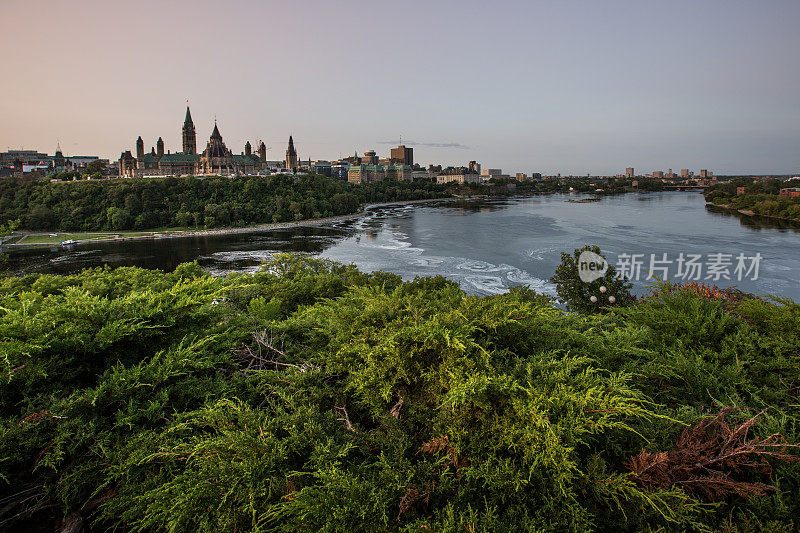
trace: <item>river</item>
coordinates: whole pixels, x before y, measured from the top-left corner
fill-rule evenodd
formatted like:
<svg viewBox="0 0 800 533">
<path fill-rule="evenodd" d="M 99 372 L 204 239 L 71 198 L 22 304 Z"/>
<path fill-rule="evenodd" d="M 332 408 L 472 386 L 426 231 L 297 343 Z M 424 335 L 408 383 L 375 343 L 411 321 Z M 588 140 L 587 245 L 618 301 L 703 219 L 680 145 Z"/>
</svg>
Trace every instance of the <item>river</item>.
<svg viewBox="0 0 800 533">
<path fill-rule="evenodd" d="M 731 214 L 705 205 L 703 196 L 695 192 L 662 192 L 612 196 L 590 203 L 569 202 L 588 196 L 558 195 L 391 206 L 371 209 L 365 216 L 318 226 L 240 234 L 171 239 L 92 243 L 66 248 L 58 246 L 10 251 L 6 267 L 18 274 L 33 272 L 70 273 L 87 267 L 132 265 L 170 270 L 180 263 L 195 260 L 212 274 L 257 270 L 260 263 L 280 251 L 302 252 L 357 265 L 362 271 L 387 270 L 408 278 L 440 274 L 457 281 L 468 292 L 479 294 L 503 293 L 512 285 L 526 284 L 539 291 L 554 295 L 554 287 L 548 281 L 560 260 L 560 254 L 588 243 L 599 245 L 609 262 L 625 269 L 634 279 L 635 292 L 641 293 L 652 280 L 646 279 L 652 265 L 655 274 L 685 281 L 696 280 L 725 287 L 734 285 L 749 293 L 783 295 L 800 301 L 800 225 Z M 687 268 L 692 255 L 698 270 Z"/>
</svg>

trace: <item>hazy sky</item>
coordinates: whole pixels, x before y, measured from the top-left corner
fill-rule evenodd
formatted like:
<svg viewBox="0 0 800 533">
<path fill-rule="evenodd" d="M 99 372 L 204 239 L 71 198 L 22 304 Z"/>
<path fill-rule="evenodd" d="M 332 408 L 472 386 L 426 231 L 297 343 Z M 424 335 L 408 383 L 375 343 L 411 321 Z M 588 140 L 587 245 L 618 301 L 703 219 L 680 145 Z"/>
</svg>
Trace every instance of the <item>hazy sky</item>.
<svg viewBox="0 0 800 533">
<path fill-rule="evenodd" d="M 66 155 L 95 154 L 117 160 L 122 150 L 133 150 L 140 134 L 149 150 L 162 135 L 168 150 L 179 151 L 186 99 L 190 100 L 200 150 L 206 145 L 216 115 L 225 143 L 238 154 L 246 141 L 266 140 L 269 159 L 281 159 L 291 132 L 301 158 L 328 159 L 372 149 L 385 156 L 400 137 L 415 148 L 415 161 L 465 165 L 470 159 L 507 172 L 616 173 L 631 165 L 644 172 L 656 169 L 707 168 L 719 173 L 799 173 L 800 165 L 800 0 L 477 1 L 473 0 L 205 1 L 118 1 L 0 0 L 0 48 L 3 52 L 0 91 L 0 148 L 36 148 L 52 154 L 58 138 Z"/>
</svg>

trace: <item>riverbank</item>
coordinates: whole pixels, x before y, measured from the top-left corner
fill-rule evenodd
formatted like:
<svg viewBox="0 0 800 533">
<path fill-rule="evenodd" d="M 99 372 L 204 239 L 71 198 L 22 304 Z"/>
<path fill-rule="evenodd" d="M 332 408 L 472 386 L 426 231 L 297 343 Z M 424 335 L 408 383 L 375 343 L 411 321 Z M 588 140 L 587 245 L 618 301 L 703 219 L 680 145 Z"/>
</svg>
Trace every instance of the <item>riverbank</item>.
<svg viewBox="0 0 800 533">
<path fill-rule="evenodd" d="M 268 223 L 250 226 L 209 229 L 163 230 L 124 232 L 48 233 L 24 233 L 12 235 L 13 242 L 4 245 L 9 248 L 29 248 L 59 245 L 76 245 L 101 242 L 117 242 L 148 239 L 155 240 L 227 235 L 251 233 L 305 227 L 312 227 L 330 223 L 355 219 L 364 216 L 371 209 L 396 205 L 408 205 L 425 203 L 455 201 L 461 198 L 444 198 L 409 200 L 366 204 L 363 210 L 357 213 L 297 221 Z M 34 240 L 30 237 L 42 237 L 44 242 Z M 72 241 L 67 244 L 63 241 Z M 31 238 L 31 242 L 25 241 Z"/>
<path fill-rule="evenodd" d="M 706 206 L 710 206 L 720 208 L 747 216 L 756 217 L 760 217 L 791 222 L 794 223 L 800 224 L 800 219 L 755 213 L 754 211 L 746 209 L 739 209 L 727 204 L 715 204 L 712 202 L 706 202 Z"/>
</svg>

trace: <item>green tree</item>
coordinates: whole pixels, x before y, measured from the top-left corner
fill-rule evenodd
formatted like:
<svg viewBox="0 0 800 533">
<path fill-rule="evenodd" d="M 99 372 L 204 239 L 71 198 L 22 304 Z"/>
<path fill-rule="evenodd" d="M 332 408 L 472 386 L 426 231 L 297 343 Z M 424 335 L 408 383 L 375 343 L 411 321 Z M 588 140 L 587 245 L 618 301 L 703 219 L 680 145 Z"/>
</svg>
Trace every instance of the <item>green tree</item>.
<svg viewBox="0 0 800 533">
<path fill-rule="evenodd" d="M 115 207 L 110 207 L 107 212 L 108 224 L 112 229 L 119 230 L 130 229 L 132 221 L 132 217 L 127 209 Z"/>
<path fill-rule="evenodd" d="M 85 166 L 84 173 L 86 175 L 94 175 L 98 174 L 102 175 L 105 173 L 107 166 L 105 162 L 99 159 L 90 162 Z"/>
<path fill-rule="evenodd" d="M 55 214 L 50 208 L 44 205 L 37 205 L 31 209 L 26 219 L 26 226 L 31 229 L 36 230 L 52 230 L 55 226 Z"/>
<path fill-rule="evenodd" d="M 574 250 L 573 254 L 562 252 L 562 260 L 550 281 L 556 285 L 556 290 L 559 298 L 565 305 L 568 310 L 583 313 L 589 313 L 602 312 L 609 308 L 629 305 L 635 300 L 630 291 L 632 286 L 627 279 L 622 279 L 617 276 L 616 269 L 609 263 L 606 271 L 601 277 L 590 282 L 584 282 L 580 277 L 578 260 L 582 252 L 587 251 L 598 255 L 602 255 L 599 247 L 595 245 L 587 245 Z"/>
</svg>

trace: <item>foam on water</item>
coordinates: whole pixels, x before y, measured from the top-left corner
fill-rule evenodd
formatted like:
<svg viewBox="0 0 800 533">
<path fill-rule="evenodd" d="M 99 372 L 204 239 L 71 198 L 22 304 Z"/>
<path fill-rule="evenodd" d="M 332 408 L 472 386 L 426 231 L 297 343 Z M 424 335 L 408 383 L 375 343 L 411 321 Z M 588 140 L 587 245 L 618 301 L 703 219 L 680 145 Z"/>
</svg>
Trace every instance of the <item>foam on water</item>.
<svg viewBox="0 0 800 533">
<path fill-rule="evenodd" d="M 472 258 L 456 256 L 436 256 L 426 255 L 424 248 L 412 245 L 407 234 L 388 222 L 383 220 L 379 230 L 374 224 L 363 224 L 360 232 L 325 251 L 322 255 L 328 258 L 344 262 L 353 262 L 364 271 L 389 270 L 398 273 L 406 280 L 412 279 L 416 276 L 429 276 L 442 275 L 459 283 L 464 290 L 481 295 L 498 294 L 505 292 L 513 285 L 526 285 L 541 293 L 554 295 L 555 291 L 553 286 L 544 280 L 537 278 L 518 268 L 507 264 L 496 264 Z"/>
</svg>

